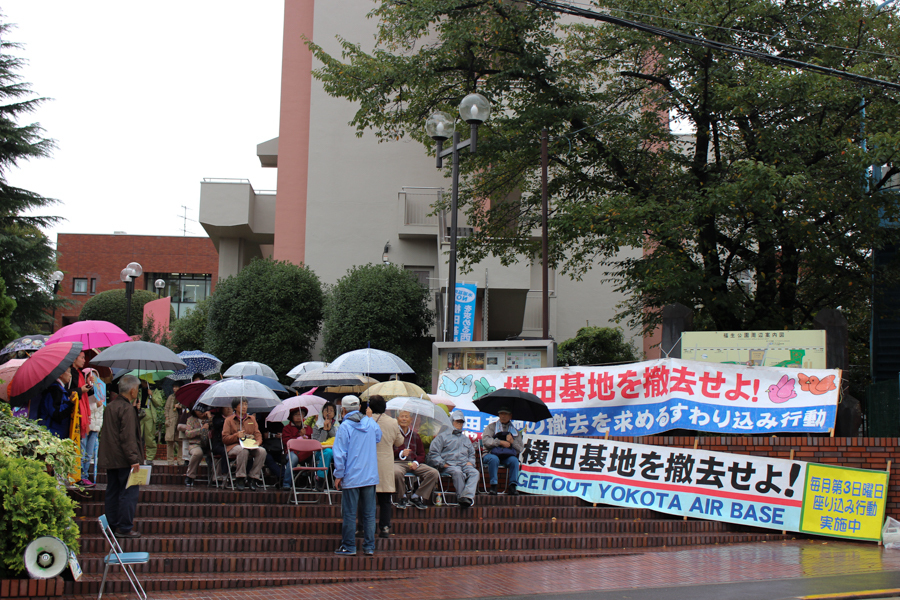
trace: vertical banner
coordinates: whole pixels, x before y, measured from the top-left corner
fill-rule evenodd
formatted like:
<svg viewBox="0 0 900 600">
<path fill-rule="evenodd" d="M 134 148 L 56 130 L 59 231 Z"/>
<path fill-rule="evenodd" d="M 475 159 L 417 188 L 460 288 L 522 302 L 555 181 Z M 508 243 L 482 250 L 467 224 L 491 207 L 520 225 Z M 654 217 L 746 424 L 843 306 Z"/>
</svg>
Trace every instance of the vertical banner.
<svg viewBox="0 0 900 600">
<path fill-rule="evenodd" d="M 474 332 L 477 283 L 456 283 L 456 290 L 455 308 L 453 341 L 472 341 Z"/>
</svg>

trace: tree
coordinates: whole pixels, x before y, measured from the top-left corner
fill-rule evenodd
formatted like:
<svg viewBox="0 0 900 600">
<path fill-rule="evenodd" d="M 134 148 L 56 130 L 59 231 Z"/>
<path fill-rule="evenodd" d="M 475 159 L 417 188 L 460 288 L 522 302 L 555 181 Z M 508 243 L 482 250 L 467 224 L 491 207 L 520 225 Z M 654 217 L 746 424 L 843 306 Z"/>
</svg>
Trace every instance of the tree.
<svg viewBox="0 0 900 600">
<path fill-rule="evenodd" d="M 218 357 L 226 367 L 241 361 L 257 361 L 267 364 L 279 374 L 285 374 L 297 364 L 311 359 L 311 352 L 321 327 L 324 299 L 322 285 L 317 275 L 306 266 L 300 266 L 284 261 L 255 259 L 238 274 L 219 282 L 208 300 L 208 324 L 206 332 L 207 351 Z"/>
<path fill-rule="evenodd" d="M 11 321 L 20 334 L 34 333 L 50 322 L 48 309 L 67 304 L 52 294 L 50 275 L 55 267 L 56 255 L 50 240 L 40 229 L 58 222 L 58 217 L 34 215 L 34 211 L 42 209 L 56 202 L 37 193 L 13 186 L 7 180 L 9 171 L 27 160 L 49 156 L 55 142 L 44 137 L 44 130 L 36 123 L 21 125 L 17 121 L 35 110 L 46 99 L 36 97 L 28 84 L 23 82 L 17 72 L 26 61 L 12 55 L 11 51 L 19 49 L 20 45 L 8 40 L 12 25 L 0 22 L 0 275 L 6 283 L 8 295 L 17 302 Z"/>
<path fill-rule="evenodd" d="M 206 332 L 208 324 L 209 304 L 208 298 L 200 302 L 187 314 L 177 319 L 172 327 L 170 342 L 176 353 L 190 350 L 198 350 L 205 351 L 206 345 Z"/>
<path fill-rule="evenodd" d="M 99 293 L 87 301 L 83 306 L 79 316 L 79 320 L 102 320 L 111 322 L 127 332 L 126 321 L 126 312 L 127 308 L 126 293 L 125 289 L 115 289 Z M 150 291 L 137 289 L 133 291 L 131 299 L 131 332 L 143 335 L 145 324 L 143 318 L 144 305 L 157 299 L 157 295 Z M 174 310 L 170 310 L 170 322 L 175 320 Z"/>
<path fill-rule="evenodd" d="M 426 368 L 431 353 L 429 331 L 434 322 L 434 315 L 428 306 L 429 298 L 428 290 L 420 285 L 414 275 L 399 266 L 388 264 L 369 264 L 352 268 L 331 288 L 325 311 L 323 355 L 330 361 L 345 352 L 369 346 L 395 354 L 406 361 L 419 375 L 427 375 L 431 371 Z"/>
<path fill-rule="evenodd" d="M 880 220 L 898 218 L 897 196 L 887 188 L 900 171 L 897 92 L 665 39 L 629 29 L 582 20 L 566 23 L 538 3 L 500 0 L 413 0 L 379 3 L 370 15 L 379 20 L 374 52 L 344 39 L 342 60 L 309 44 L 324 66 L 315 73 L 329 94 L 359 102 L 352 124 L 360 134 L 371 129 L 383 142 L 409 136 L 433 148 L 423 129 L 424 119 L 437 108 L 453 113 L 463 95 L 476 90 L 490 98 L 496 112 L 479 132 L 478 153 L 462 160 L 461 200 L 476 234 L 460 240 L 460 257 L 470 265 L 493 253 L 505 264 L 539 253 L 540 240 L 531 233 L 540 228 L 539 131 L 550 130 L 550 250 L 553 267 L 576 278 L 588 270 L 600 267 L 626 299 L 619 317 L 649 329 L 660 323 L 662 307 L 676 301 L 696 309 L 696 322 L 715 329 L 808 328 L 818 309 L 867 302 L 873 273 L 872 252 L 895 235 Z M 900 19 L 864 0 L 815 4 L 760 0 L 735 3 L 722 0 L 627 0 L 612 11 L 691 35 L 888 81 L 898 81 L 900 63 L 892 53 L 900 46 Z M 667 117 L 672 112 L 694 132 L 688 137 L 671 133 Z M 641 258 L 620 258 L 619 251 L 627 246 L 646 249 Z M 865 173 L 873 163 L 884 168 Z"/>
<path fill-rule="evenodd" d="M 635 347 L 625 340 L 622 330 L 616 328 L 588 326 L 579 329 L 575 337 L 559 343 L 557 364 L 571 366 L 597 365 L 639 361 L 639 355 Z"/>
<path fill-rule="evenodd" d="M 3 346 L 17 337 L 16 333 L 10 326 L 10 318 L 16 307 L 16 301 L 7 296 L 5 283 L 0 277 L 0 346 Z"/>
</svg>

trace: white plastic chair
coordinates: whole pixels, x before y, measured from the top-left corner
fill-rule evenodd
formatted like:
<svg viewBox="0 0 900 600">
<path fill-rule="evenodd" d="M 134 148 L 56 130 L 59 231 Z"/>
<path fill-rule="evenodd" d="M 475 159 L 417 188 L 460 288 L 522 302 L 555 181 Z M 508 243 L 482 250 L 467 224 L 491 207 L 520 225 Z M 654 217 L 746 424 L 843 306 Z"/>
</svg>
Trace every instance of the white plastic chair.
<svg viewBox="0 0 900 600">
<path fill-rule="evenodd" d="M 98 519 L 103 534 L 110 547 L 110 551 L 104 558 L 104 571 L 98 596 L 98 600 L 102 598 L 105 583 L 110 566 L 120 566 L 125 573 L 133 589 L 141 600 L 147 600 L 147 595 L 137 578 L 132 565 L 149 563 L 150 557 L 148 552 L 124 552 L 109 525 L 105 515 L 101 515 Z"/>
</svg>

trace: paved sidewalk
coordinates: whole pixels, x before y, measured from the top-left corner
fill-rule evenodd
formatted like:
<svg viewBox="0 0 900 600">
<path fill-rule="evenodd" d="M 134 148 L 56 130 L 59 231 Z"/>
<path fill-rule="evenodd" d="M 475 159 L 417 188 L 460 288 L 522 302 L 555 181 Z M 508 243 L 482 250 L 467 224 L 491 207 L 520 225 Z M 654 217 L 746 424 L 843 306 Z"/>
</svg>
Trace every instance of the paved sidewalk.
<svg viewBox="0 0 900 600">
<path fill-rule="evenodd" d="M 649 549 L 626 555 L 574 560 L 408 571 L 403 579 L 336 584 L 240 589 L 149 593 L 153 599 L 272 600 L 314 598 L 318 600 L 428 598 L 439 600 L 539 596 L 561 598 L 572 594 L 580 597 L 613 598 L 619 594 L 580 594 L 584 592 L 612 592 L 618 590 L 644 590 L 652 596 L 651 589 L 668 588 L 672 596 L 727 598 L 722 584 L 732 584 L 736 592 L 743 587 L 746 593 L 733 596 L 766 599 L 807 595 L 784 586 L 786 595 L 769 595 L 747 583 L 809 579 L 808 594 L 823 593 L 817 589 L 831 585 L 821 578 L 837 576 L 871 576 L 867 577 L 844 577 L 848 590 L 884 589 L 890 585 L 868 585 L 900 579 L 900 550 L 886 550 L 872 543 L 852 543 L 817 539 L 767 543 L 704 546 L 685 549 Z M 684 589 L 677 593 L 676 587 L 693 588 L 711 586 L 702 594 Z M 134 595 L 104 594 L 104 598 L 121 599 Z M 631 593 L 620 597 L 643 597 L 647 595 Z M 831 591 L 846 591 L 832 587 Z"/>
</svg>

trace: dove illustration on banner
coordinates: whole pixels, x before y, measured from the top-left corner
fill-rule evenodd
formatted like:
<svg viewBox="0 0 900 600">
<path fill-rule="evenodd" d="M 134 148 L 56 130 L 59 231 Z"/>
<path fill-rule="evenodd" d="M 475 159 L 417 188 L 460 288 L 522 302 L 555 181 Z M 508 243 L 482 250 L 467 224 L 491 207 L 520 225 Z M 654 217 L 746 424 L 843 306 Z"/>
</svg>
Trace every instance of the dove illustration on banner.
<svg viewBox="0 0 900 600">
<path fill-rule="evenodd" d="M 798 378 L 802 392 L 803 391 L 809 392 L 815 395 L 822 395 L 837 388 L 834 383 L 835 375 L 830 375 L 821 380 L 816 376 L 807 376 L 800 372 Z"/>
<path fill-rule="evenodd" d="M 776 384 L 769 386 L 767 390 L 769 398 L 772 402 L 778 404 L 783 403 L 797 396 L 794 387 L 796 380 L 787 376 L 789 375 L 784 375 Z"/>
</svg>

